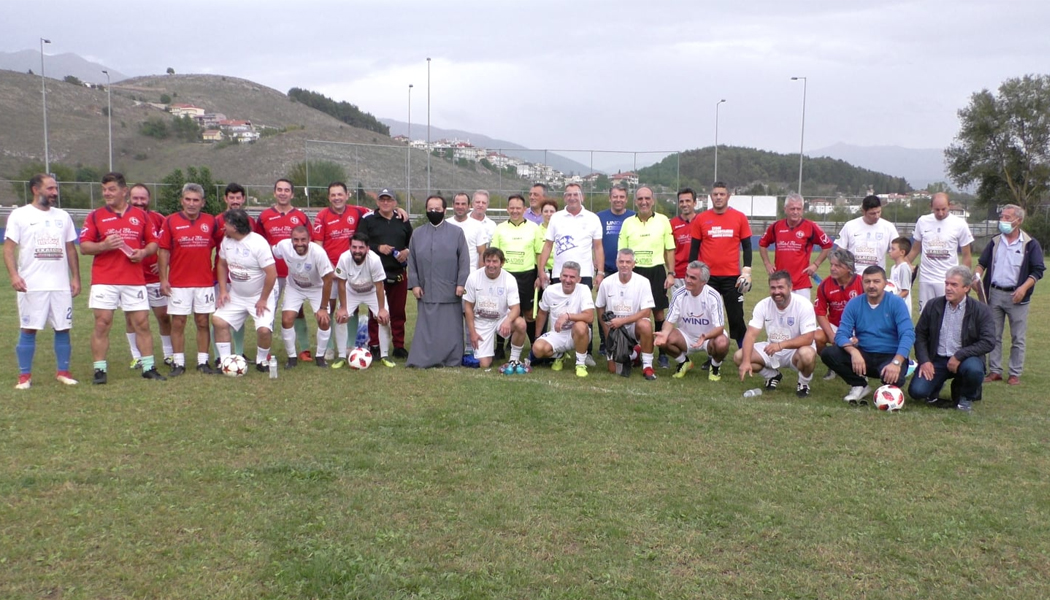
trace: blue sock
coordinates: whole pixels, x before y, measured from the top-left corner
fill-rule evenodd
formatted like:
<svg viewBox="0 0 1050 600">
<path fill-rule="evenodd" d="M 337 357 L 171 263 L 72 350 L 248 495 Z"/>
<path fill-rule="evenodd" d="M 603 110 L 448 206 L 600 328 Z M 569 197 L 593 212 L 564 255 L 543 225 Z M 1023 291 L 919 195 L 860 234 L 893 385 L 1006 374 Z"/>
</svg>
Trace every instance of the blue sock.
<svg viewBox="0 0 1050 600">
<path fill-rule="evenodd" d="M 16 346 L 16 353 L 20 371 L 20 374 L 27 374 L 31 373 L 32 366 L 36 345 L 36 335 L 21 331 L 18 343 Z"/>
<path fill-rule="evenodd" d="M 54 352 L 56 357 L 57 367 L 57 371 L 69 371 L 71 358 L 71 346 L 69 329 L 64 331 L 56 331 L 54 338 Z"/>
</svg>

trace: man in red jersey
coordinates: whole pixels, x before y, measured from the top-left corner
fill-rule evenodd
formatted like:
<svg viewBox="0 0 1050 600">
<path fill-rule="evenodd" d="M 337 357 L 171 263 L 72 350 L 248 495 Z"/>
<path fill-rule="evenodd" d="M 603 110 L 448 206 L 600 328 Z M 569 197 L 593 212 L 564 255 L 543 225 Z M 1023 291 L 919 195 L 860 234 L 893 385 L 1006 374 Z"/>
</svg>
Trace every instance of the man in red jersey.
<svg viewBox="0 0 1050 600">
<path fill-rule="evenodd" d="M 804 200 L 799 193 L 791 193 L 786 198 L 784 207 L 786 218 L 775 222 L 769 226 L 759 242 L 759 253 L 768 273 L 771 274 L 779 270 L 785 270 L 792 275 L 792 293 L 810 301 L 811 277 L 826 258 L 833 242 L 815 222 L 803 218 Z M 770 262 L 768 248 L 771 244 L 775 244 L 775 262 Z M 816 259 L 812 261 L 812 249 L 818 245 L 822 250 Z"/>
<path fill-rule="evenodd" d="M 855 273 L 855 259 L 850 251 L 836 246 L 829 253 L 830 276 L 819 284 L 814 308 L 818 327 L 815 337 L 817 355 L 830 343 L 834 344 L 834 337 L 846 306 L 851 299 L 864 294 L 862 277 Z M 823 379 L 828 380 L 834 379 L 836 373 L 829 369 Z"/>
<path fill-rule="evenodd" d="M 168 312 L 168 299 L 161 294 L 158 261 L 158 255 L 154 254 L 144 259 L 142 263 L 146 284 L 149 306 L 158 324 L 163 349 L 164 363 L 170 366 L 172 359 L 171 321 Z M 145 212 L 158 238 L 164 222 L 164 216 L 158 212 L 149 210 L 151 198 L 150 190 L 143 184 L 135 184 L 129 188 L 129 204 Z M 141 369 L 141 355 L 136 345 L 134 329 L 127 314 L 125 312 L 125 330 L 128 344 L 132 355 L 131 369 Z"/>
<path fill-rule="evenodd" d="M 730 335 L 737 342 L 738 348 L 742 347 L 744 335 L 747 329 L 744 319 L 743 294 L 751 288 L 751 265 L 752 259 L 751 230 L 747 217 L 741 212 L 728 206 L 730 194 L 725 183 L 715 181 L 710 194 L 712 208 L 697 215 L 692 222 L 692 237 L 689 260 L 700 260 L 710 267 L 711 275 L 708 285 L 718 291 L 723 298 Z M 743 256 L 743 269 L 740 265 L 741 252 Z"/>
<path fill-rule="evenodd" d="M 94 256 L 92 267 L 92 282 L 89 298 L 89 307 L 94 310 L 95 325 L 91 341 L 94 364 L 94 384 L 106 384 L 108 367 L 106 357 L 109 347 L 109 335 L 115 309 L 120 308 L 128 315 L 135 330 L 137 346 L 141 354 L 142 377 L 147 379 L 166 380 L 154 367 L 153 342 L 148 320 L 148 302 L 142 261 L 157 251 L 157 238 L 145 212 L 128 204 L 126 180 L 122 174 L 111 171 L 102 178 L 102 194 L 106 205 L 89 214 L 85 221 L 80 240 L 81 254 Z"/>
<path fill-rule="evenodd" d="M 215 310 L 214 276 L 201 265 L 211 264 L 214 242 L 215 218 L 202 212 L 205 193 L 198 183 L 186 183 L 182 190 L 182 211 L 168 216 L 163 226 L 159 242 L 159 264 L 162 295 L 170 299 L 168 309 L 172 323 L 173 362 L 170 377 L 185 374 L 185 328 L 188 315 L 193 314 L 196 327 L 197 355 L 197 370 L 205 375 L 218 373 L 208 364 L 210 340 L 210 316 Z"/>
<path fill-rule="evenodd" d="M 695 211 L 696 203 L 696 192 L 692 189 L 687 187 L 680 190 L 677 195 L 679 215 L 671 219 L 672 235 L 675 242 L 675 257 L 674 272 L 675 280 L 673 292 L 685 286 L 685 279 L 692 239 L 692 222 L 696 215 Z"/>
<path fill-rule="evenodd" d="M 310 229 L 310 220 L 304 212 L 294 207 L 291 203 L 294 193 L 293 185 L 290 180 L 283 178 L 275 182 L 274 191 L 275 205 L 263 210 L 257 220 L 260 232 L 270 248 L 283 240 L 291 238 L 291 232 L 296 226 L 303 225 Z M 309 353 L 304 350 L 309 347 L 309 340 L 305 318 L 300 311 L 295 320 L 294 327 L 296 331 L 297 344 L 301 345 L 300 357 L 305 361 L 309 359 Z M 288 273 L 287 265 L 283 259 L 276 259 L 278 295 L 283 294 Z"/>
</svg>

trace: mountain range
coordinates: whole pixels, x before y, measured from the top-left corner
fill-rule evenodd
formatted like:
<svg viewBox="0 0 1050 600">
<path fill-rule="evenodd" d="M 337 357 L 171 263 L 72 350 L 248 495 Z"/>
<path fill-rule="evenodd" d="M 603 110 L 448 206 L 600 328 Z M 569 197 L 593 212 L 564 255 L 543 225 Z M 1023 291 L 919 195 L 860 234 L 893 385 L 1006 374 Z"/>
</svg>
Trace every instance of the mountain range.
<svg viewBox="0 0 1050 600">
<path fill-rule="evenodd" d="M 101 64 L 90 61 L 74 53 L 65 53 L 54 55 L 48 55 L 45 51 L 44 60 L 44 73 L 47 78 L 61 79 L 67 76 L 71 75 L 86 83 L 105 84 L 107 80 L 103 70 L 108 70 L 111 82 L 117 82 L 126 79 L 127 75 Z M 30 71 L 39 77 L 41 65 L 41 56 L 39 50 L 23 50 L 16 52 L 0 52 L 0 69 L 26 73 Z"/>
</svg>

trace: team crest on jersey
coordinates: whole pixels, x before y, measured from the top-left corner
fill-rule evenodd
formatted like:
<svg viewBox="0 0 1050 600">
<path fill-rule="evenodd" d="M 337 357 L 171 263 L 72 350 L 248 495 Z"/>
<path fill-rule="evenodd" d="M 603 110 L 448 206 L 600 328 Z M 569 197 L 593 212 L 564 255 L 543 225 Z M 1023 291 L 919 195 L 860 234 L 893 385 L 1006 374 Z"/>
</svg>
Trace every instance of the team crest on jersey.
<svg viewBox="0 0 1050 600">
<path fill-rule="evenodd" d="M 882 240 L 884 235 L 882 232 L 876 234 L 876 240 Z"/>
<path fill-rule="evenodd" d="M 794 326 L 795 322 L 795 318 L 793 317 L 787 317 L 787 324 L 789 327 Z"/>
<path fill-rule="evenodd" d="M 850 290 L 848 294 L 849 298 L 852 299 L 856 297 L 857 295 L 857 291 L 855 290 Z"/>
<path fill-rule="evenodd" d="M 307 262 L 308 263 L 304 263 L 302 267 L 302 271 L 307 272 L 311 271 L 312 270 L 313 266 L 312 264 Z"/>
<path fill-rule="evenodd" d="M 203 233 L 207 233 L 210 231 L 210 227 L 206 224 L 201 224 L 200 228 Z"/>
<path fill-rule="evenodd" d="M 505 291 L 505 288 L 504 288 L 500 287 L 502 288 L 497 288 L 497 295 L 501 296 L 504 295 Z"/>
<path fill-rule="evenodd" d="M 352 225 L 355 223 L 355 219 L 352 215 L 348 215 L 346 221 L 348 225 Z"/>
<path fill-rule="evenodd" d="M 291 224 L 296 225 L 298 225 L 299 221 L 298 217 L 294 216 L 293 215 L 290 219 Z"/>
<path fill-rule="evenodd" d="M 804 232 L 800 230 L 799 230 L 795 232 L 795 236 L 800 239 L 804 238 L 805 236 Z"/>
<path fill-rule="evenodd" d="M 134 225 L 139 226 L 140 222 L 137 218 L 137 217 L 132 216 L 129 220 L 132 225 Z"/>
</svg>

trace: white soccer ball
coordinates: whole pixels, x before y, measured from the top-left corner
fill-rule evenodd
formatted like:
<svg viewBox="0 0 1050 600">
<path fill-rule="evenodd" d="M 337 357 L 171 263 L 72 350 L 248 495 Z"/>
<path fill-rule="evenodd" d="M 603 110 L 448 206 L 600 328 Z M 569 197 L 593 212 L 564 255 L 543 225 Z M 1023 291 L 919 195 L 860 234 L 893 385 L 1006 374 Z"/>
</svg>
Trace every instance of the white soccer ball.
<svg viewBox="0 0 1050 600">
<path fill-rule="evenodd" d="M 248 367 L 247 363 L 243 357 L 232 353 L 222 360 L 220 364 L 220 370 L 225 375 L 233 377 L 239 377 L 244 375 L 248 372 Z"/>
<path fill-rule="evenodd" d="M 358 347 L 353 349 L 350 353 L 348 359 L 348 364 L 352 369 L 361 370 L 366 369 L 371 365 L 373 357 L 367 349 Z"/>
<path fill-rule="evenodd" d="M 883 385 L 876 390 L 874 394 L 873 401 L 874 405 L 880 410 L 887 411 L 897 411 L 904 407 L 905 400 L 904 393 L 897 387 L 893 385 Z"/>
<path fill-rule="evenodd" d="M 893 281 L 887 280 L 884 291 L 887 294 L 891 294 L 895 295 L 900 296 L 900 291 L 897 285 Z"/>
</svg>

